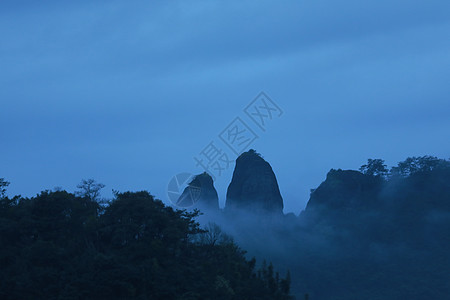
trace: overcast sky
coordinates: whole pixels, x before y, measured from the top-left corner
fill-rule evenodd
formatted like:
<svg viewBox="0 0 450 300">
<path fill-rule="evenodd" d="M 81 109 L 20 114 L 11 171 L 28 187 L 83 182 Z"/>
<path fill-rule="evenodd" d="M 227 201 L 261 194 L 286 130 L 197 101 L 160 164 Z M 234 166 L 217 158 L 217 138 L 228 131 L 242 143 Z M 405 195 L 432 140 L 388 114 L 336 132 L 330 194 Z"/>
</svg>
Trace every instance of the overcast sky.
<svg viewBox="0 0 450 300">
<path fill-rule="evenodd" d="M 167 185 L 173 175 L 183 172 L 198 174 L 204 170 L 193 160 L 212 142 L 233 160 L 237 157 L 218 136 L 238 117 L 259 137 L 246 148 L 255 148 L 274 168 L 285 204 L 285 212 L 299 213 L 305 206 L 310 189 L 318 186 L 331 168 L 356 169 L 369 158 L 384 158 L 390 167 L 409 156 L 428 155 L 450 158 L 450 0 L 360 1 L 302 0 L 293 1 L 2 1 L 0 5 L 0 176 L 10 181 L 9 195 L 32 196 L 44 189 L 60 187 L 73 192 L 82 178 L 93 178 L 106 185 L 103 195 L 110 198 L 112 190 L 147 190 L 167 203 Z M 284 113 L 266 120 L 264 131 L 243 111 L 263 90 Z M 215 181 L 222 207 L 234 166 L 232 162 Z"/>
</svg>

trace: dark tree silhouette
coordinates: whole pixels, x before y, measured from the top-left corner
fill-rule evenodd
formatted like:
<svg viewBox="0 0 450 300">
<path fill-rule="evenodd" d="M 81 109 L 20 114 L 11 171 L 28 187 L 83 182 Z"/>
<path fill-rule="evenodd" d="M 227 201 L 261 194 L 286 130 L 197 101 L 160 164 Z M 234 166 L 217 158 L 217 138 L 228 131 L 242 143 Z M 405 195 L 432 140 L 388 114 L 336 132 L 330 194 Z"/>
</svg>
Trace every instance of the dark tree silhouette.
<svg viewBox="0 0 450 300">
<path fill-rule="evenodd" d="M 81 198 L 64 191 L 45 191 L 33 198 L 14 198 L 14 202 L 6 198 L 0 200 L 0 293 L 0 299 L 202 299 L 242 299 L 281 300 L 290 299 L 288 287 L 284 281 L 274 277 L 272 269 L 264 279 L 258 279 L 254 271 L 255 261 L 246 259 L 243 252 L 232 240 L 227 238 L 215 224 L 207 228 L 210 232 L 200 229 L 194 218 L 200 213 L 176 210 L 166 206 L 147 192 L 136 192 L 116 193 L 116 198 L 102 209 L 91 193 Z M 206 237 L 198 239 L 192 237 L 200 234 Z"/>
<path fill-rule="evenodd" d="M 436 169 L 445 169 L 450 167 L 450 162 L 444 159 L 440 159 L 434 156 L 423 156 L 421 157 L 408 157 L 405 161 L 399 162 L 396 167 L 392 167 L 390 172 L 392 176 L 399 176 L 406 177 L 419 172 L 429 172 Z"/>
<path fill-rule="evenodd" d="M 4 198 L 5 197 L 6 189 L 9 186 L 10 182 L 5 181 L 5 179 L 4 178 L 0 178 L 0 198 Z"/>
<path fill-rule="evenodd" d="M 385 177 L 388 173 L 387 165 L 383 162 L 385 161 L 381 159 L 368 159 L 368 160 L 367 164 L 361 166 L 359 170 L 364 174 L 372 176 L 378 176 Z"/>
<path fill-rule="evenodd" d="M 86 197 L 91 200 L 94 201 L 98 201 L 100 196 L 100 190 L 104 188 L 105 186 L 104 184 L 96 182 L 94 179 L 83 179 L 80 184 L 77 185 L 78 190 L 75 194 L 82 197 Z"/>
</svg>

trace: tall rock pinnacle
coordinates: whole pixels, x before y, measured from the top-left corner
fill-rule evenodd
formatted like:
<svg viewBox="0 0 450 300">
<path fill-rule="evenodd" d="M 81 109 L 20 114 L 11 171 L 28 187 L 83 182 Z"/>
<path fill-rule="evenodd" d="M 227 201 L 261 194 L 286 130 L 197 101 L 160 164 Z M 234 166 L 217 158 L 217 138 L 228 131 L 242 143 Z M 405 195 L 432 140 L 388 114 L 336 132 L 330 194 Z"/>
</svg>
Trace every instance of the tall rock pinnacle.
<svg viewBox="0 0 450 300">
<path fill-rule="evenodd" d="M 205 172 L 194 177 L 194 178 L 184 190 L 182 194 L 178 199 L 177 204 L 182 207 L 191 207 L 200 209 L 201 211 L 206 210 L 219 210 L 218 194 L 213 184 L 213 180 L 211 176 Z"/>
<path fill-rule="evenodd" d="M 232 211 L 237 209 L 255 213 L 267 213 L 282 214 L 283 208 L 283 200 L 280 193 L 278 184 L 274 173 L 269 163 L 264 160 L 254 149 L 243 153 L 237 158 L 235 168 L 232 179 L 227 191 L 225 210 Z"/>
</svg>

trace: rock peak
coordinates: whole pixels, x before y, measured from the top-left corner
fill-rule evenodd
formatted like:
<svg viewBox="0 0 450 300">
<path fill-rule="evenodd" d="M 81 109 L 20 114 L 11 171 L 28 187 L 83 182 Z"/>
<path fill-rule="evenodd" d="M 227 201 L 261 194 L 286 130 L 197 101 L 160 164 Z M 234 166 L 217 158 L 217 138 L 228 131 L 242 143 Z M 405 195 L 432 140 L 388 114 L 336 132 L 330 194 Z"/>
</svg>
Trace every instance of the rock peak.
<svg viewBox="0 0 450 300">
<path fill-rule="evenodd" d="M 280 193 L 276 177 L 269 163 L 258 153 L 252 149 L 243 153 L 237 158 L 232 180 L 228 188 L 225 209 L 228 211 L 237 209 L 258 214 L 267 213 L 282 214 L 283 206 L 283 200 Z"/>
<path fill-rule="evenodd" d="M 218 210 L 219 208 L 218 195 L 213 183 L 213 179 L 208 173 L 204 172 L 204 173 L 196 175 L 193 179 L 184 190 L 182 194 L 179 198 L 177 202 L 180 206 L 185 207 L 190 207 L 197 208 L 201 210 Z"/>
</svg>

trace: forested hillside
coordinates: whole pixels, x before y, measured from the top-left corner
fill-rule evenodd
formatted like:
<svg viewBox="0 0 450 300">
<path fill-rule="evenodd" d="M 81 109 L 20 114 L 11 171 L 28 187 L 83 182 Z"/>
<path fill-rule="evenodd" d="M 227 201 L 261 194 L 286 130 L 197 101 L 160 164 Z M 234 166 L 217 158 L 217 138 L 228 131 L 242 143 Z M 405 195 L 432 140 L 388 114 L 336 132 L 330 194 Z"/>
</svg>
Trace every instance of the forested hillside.
<svg viewBox="0 0 450 300">
<path fill-rule="evenodd" d="M 203 216 L 196 210 L 176 210 L 165 205 L 147 192 L 116 192 L 112 201 L 99 201 L 99 190 L 104 186 L 92 180 L 84 180 L 75 194 L 64 191 L 44 191 L 32 198 L 6 197 L 7 181 L 0 178 L 0 299 L 281 299 L 292 299 L 291 292 L 297 299 L 372 300 L 422 299 L 447 299 L 450 292 L 450 161 L 430 156 L 412 157 L 389 169 L 381 159 L 371 159 L 358 170 L 331 169 L 322 183 L 312 191 L 307 206 L 299 215 L 281 213 L 282 200 L 275 175 L 268 162 L 253 150 L 244 154 L 238 162 L 228 195 L 233 205 L 222 210 L 218 206 L 218 197 L 211 177 L 205 173 L 198 175 L 180 196 L 188 198 L 190 188 L 200 189 L 197 207 L 202 209 Z"/>
<path fill-rule="evenodd" d="M 0 204 L 0 299 L 9 299 L 240 299 L 289 299 L 289 278 L 282 279 L 270 263 L 257 270 L 254 260 L 247 260 L 242 250 L 216 226 L 210 225 L 207 230 L 201 229 L 194 219 L 197 214 L 172 209 L 166 206 L 147 192 L 135 192 L 117 193 L 114 201 L 102 206 L 88 195 L 79 196 L 63 191 L 45 191 L 30 199 L 20 197 L 8 198 L 2 193 Z M 2 188 L 7 187 L 7 182 L 2 179 Z"/>
</svg>

